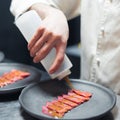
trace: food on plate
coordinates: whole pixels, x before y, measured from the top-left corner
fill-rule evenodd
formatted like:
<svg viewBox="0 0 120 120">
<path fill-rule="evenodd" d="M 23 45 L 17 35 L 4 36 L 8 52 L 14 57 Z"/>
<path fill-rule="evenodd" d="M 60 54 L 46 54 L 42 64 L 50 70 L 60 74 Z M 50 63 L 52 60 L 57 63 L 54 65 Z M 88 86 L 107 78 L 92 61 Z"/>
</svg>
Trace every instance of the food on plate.
<svg viewBox="0 0 120 120">
<path fill-rule="evenodd" d="M 30 73 L 25 71 L 14 69 L 9 72 L 5 73 L 4 74 L 0 76 L 0 87 L 3 87 L 9 84 L 11 84 L 19 80 L 22 80 L 27 77 L 30 76 Z"/>
<path fill-rule="evenodd" d="M 45 106 L 42 107 L 42 112 L 47 115 L 57 118 L 62 118 L 64 115 L 64 113 L 60 113 L 52 110 L 50 110 Z"/>
<path fill-rule="evenodd" d="M 65 114 L 66 113 L 76 107 L 84 103 L 85 102 L 89 101 L 92 96 L 92 93 L 84 91 L 73 89 L 67 92 L 69 93 L 66 94 L 62 94 L 64 95 L 59 96 L 54 100 L 50 102 L 47 102 L 42 108 L 42 112 L 45 114 L 55 118 L 62 118 Z"/>
<path fill-rule="evenodd" d="M 84 91 L 76 90 L 77 89 L 72 89 L 72 93 L 73 92 L 81 96 L 86 97 L 90 97 L 92 94 L 88 92 Z"/>
</svg>

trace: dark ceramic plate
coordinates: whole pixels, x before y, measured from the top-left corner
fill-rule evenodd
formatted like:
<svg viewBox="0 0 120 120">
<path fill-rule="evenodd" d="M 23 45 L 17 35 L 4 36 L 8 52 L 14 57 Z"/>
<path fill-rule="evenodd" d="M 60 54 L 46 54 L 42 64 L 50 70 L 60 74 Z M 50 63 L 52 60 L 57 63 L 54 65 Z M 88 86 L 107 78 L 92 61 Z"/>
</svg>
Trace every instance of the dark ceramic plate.
<svg viewBox="0 0 120 120">
<path fill-rule="evenodd" d="M 63 120 L 88 120 L 92 119 L 94 120 L 101 117 L 111 111 L 111 109 L 115 106 L 116 100 L 116 96 L 113 91 L 102 86 L 94 83 L 85 81 L 83 80 L 79 80 L 71 79 L 71 81 L 75 89 L 78 89 L 91 92 L 93 94 L 91 99 L 88 101 L 84 103 L 73 109 L 67 113 L 65 115 L 62 119 Z M 42 113 L 42 106 L 46 104 L 47 101 L 51 101 L 55 99 L 58 96 L 66 93 L 70 90 L 69 86 L 64 82 L 66 81 L 51 80 L 49 81 L 41 82 L 37 84 L 33 84 L 25 88 L 22 92 L 19 98 L 19 101 L 24 110 L 34 117 L 35 117 L 41 120 L 53 120 L 55 119 Z M 59 118 L 58 120 L 60 120 Z"/>
<path fill-rule="evenodd" d="M 30 76 L 25 78 L 25 79 L 18 81 L 12 84 L 10 84 L 1 88 L 0 89 L 0 94 L 4 94 L 9 93 L 16 92 L 20 90 L 30 84 L 36 81 L 39 81 L 40 79 L 41 74 L 39 70 L 31 66 L 23 64 L 15 63 L 0 63 L 0 76 L 5 73 L 11 71 L 12 69 L 16 69 L 25 71 L 30 72 Z"/>
</svg>

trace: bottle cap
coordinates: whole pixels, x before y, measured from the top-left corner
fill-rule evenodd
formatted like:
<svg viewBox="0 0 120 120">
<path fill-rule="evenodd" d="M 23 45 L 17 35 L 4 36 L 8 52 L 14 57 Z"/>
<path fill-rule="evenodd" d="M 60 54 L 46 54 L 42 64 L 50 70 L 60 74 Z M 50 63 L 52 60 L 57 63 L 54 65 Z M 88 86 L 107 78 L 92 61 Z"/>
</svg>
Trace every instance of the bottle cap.
<svg viewBox="0 0 120 120">
<path fill-rule="evenodd" d="M 70 73 L 71 75 L 71 71 L 70 70 L 66 70 L 64 71 L 63 71 L 59 74 L 58 74 L 57 78 L 60 80 L 69 75 Z"/>
</svg>

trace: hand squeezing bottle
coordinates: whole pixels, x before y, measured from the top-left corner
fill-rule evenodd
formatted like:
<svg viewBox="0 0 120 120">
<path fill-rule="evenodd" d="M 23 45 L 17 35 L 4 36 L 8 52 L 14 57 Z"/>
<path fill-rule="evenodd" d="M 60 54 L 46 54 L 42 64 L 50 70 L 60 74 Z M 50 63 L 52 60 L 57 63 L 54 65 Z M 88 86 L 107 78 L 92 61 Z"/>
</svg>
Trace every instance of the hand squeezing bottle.
<svg viewBox="0 0 120 120">
<path fill-rule="evenodd" d="M 27 12 L 26 12 L 20 16 L 15 20 L 15 24 L 21 32 L 27 41 L 28 43 L 29 41 L 32 37 L 40 25 L 41 23 L 41 19 L 39 15 L 38 15 L 36 11 L 32 10 Z M 64 60 L 62 64 L 58 70 L 54 73 L 53 74 L 49 74 L 52 79 L 53 79 L 57 78 L 61 80 L 62 79 L 67 76 L 71 73 L 70 69 L 72 66 L 72 64 L 66 55 L 65 54 Z M 54 60 L 56 53 L 56 51 L 54 47 L 44 59 L 40 61 L 43 66 L 46 69 L 47 73 L 52 64 Z"/>
</svg>

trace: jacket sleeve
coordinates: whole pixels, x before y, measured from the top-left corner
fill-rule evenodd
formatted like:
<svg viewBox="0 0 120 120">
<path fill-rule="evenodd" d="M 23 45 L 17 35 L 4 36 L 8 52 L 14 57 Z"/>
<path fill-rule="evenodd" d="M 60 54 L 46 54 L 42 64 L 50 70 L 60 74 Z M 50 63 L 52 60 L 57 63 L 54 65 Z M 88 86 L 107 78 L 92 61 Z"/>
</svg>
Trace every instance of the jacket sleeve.
<svg viewBox="0 0 120 120">
<path fill-rule="evenodd" d="M 10 9 L 11 13 L 16 17 L 17 17 L 22 14 L 26 11 L 34 4 L 38 3 L 42 3 L 47 5 L 52 6 L 61 10 L 62 10 L 65 15 L 66 15 L 67 19 L 71 19 L 79 15 L 80 13 L 80 0 L 12 0 L 11 2 Z"/>
</svg>

